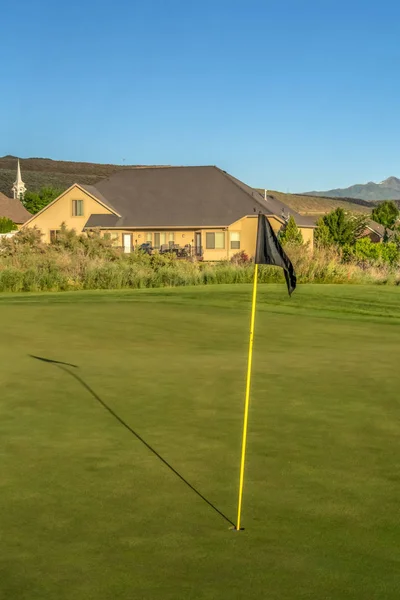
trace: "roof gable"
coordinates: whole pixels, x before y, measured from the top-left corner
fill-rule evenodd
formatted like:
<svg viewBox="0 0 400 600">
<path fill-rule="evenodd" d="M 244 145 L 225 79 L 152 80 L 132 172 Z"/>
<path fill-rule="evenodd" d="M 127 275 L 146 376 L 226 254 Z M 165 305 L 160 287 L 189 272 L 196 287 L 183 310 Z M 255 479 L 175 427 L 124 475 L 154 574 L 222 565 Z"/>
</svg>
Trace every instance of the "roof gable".
<svg viewBox="0 0 400 600">
<path fill-rule="evenodd" d="M 31 222 L 65 197 L 69 192 L 75 188 L 79 189 L 90 196 L 94 200 L 100 204 L 104 206 L 119 217 L 120 215 L 116 213 L 114 209 L 103 201 L 104 200 L 96 195 L 96 196 L 87 189 L 85 189 L 93 186 L 87 186 L 85 187 L 79 184 L 74 184 L 66 190 L 55 199 L 34 215 L 30 215 L 29 220 L 23 225 L 27 225 Z"/>
</svg>

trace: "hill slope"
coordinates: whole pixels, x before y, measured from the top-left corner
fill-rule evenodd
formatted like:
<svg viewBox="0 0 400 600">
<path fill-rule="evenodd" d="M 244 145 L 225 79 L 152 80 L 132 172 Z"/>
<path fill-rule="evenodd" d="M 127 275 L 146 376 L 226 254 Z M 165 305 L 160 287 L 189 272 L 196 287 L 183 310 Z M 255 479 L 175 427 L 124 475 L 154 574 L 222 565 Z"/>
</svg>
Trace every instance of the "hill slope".
<svg viewBox="0 0 400 600">
<path fill-rule="evenodd" d="M 20 159 L 22 177 L 29 191 L 38 191 L 41 187 L 49 186 L 63 190 L 75 183 L 92 184 L 122 169 L 140 168 L 145 165 L 133 165 L 125 166 L 119 165 L 64 161 L 59 161 L 43 158 Z M 281 192 L 271 190 L 267 192 L 303 215 L 318 216 L 326 213 L 340 206 L 349 211 L 358 212 L 369 212 L 373 203 L 358 199 L 346 198 L 338 199 L 318 196 L 313 194 L 306 195 L 298 194 L 285 194 Z M 17 158 L 12 156 L 0 157 L 0 191 L 7 196 L 11 196 L 11 189 L 16 176 Z M 264 190 L 257 190 L 263 195 Z"/>
<path fill-rule="evenodd" d="M 55 161 L 50 159 L 38 158 L 29 158 L 27 159 L 20 159 L 22 177 L 26 186 L 29 191 L 38 191 L 41 187 L 50 186 L 55 188 L 66 189 L 74 183 L 94 184 L 97 181 L 110 175 L 118 170 L 137 167 L 141 167 L 138 165 L 126 166 L 118 165 L 90 163 L 66 161 Z M 17 158 L 12 156 L 0 157 L 0 191 L 9 197 L 11 194 L 11 189 L 16 177 L 17 163 Z"/>
<path fill-rule="evenodd" d="M 338 197 L 357 198 L 371 201 L 386 200 L 400 200 L 400 179 L 392 176 L 378 184 L 373 182 L 370 182 L 366 184 L 358 184 L 345 188 L 339 188 L 323 192 L 316 191 L 308 192 L 307 195 L 312 196 Z"/>
<path fill-rule="evenodd" d="M 338 207 L 341 207 L 350 212 L 365 213 L 370 213 L 374 203 L 361 200 L 353 199 L 349 198 L 345 199 L 340 199 L 324 197 L 296 194 L 288 194 L 277 191 L 268 190 L 268 194 L 275 197 L 280 201 L 302 215 L 313 216 L 317 217 L 332 211 Z M 262 195 L 265 190 L 257 189 Z"/>
</svg>

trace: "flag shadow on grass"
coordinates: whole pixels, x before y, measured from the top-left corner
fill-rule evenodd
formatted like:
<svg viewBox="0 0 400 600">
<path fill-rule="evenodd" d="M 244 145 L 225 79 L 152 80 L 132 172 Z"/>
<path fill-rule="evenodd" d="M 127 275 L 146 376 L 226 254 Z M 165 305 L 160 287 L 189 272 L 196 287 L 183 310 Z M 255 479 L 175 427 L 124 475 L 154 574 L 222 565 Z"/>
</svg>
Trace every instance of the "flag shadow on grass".
<svg viewBox="0 0 400 600">
<path fill-rule="evenodd" d="M 33 359 L 54 365 L 72 377 L 106 410 L 124 427 L 150 451 L 173 473 L 188 487 L 211 508 L 233 527 L 235 527 L 234 523 L 183 476 L 146 441 L 103 400 L 99 396 L 84 380 L 82 377 L 68 367 L 78 369 L 79 367 L 73 364 L 33 355 L 28 355 Z"/>
</svg>

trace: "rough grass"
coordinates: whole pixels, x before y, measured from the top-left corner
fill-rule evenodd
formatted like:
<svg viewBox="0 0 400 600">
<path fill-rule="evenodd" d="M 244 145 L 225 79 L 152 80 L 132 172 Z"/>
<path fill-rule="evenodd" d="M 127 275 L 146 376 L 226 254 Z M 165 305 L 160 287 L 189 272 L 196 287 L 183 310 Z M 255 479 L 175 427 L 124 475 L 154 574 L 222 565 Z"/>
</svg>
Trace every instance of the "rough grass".
<svg viewBox="0 0 400 600">
<path fill-rule="evenodd" d="M 400 457 L 400 408 L 398 390 L 398 350 L 400 346 L 400 289 L 395 287 L 301 286 L 290 301 L 283 286 L 261 285 L 258 305 L 243 521 L 245 532 L 231 533 L 226 522 L 201 501 L 120 425 L 73 378 L 51 365 L 32 360 L 29 353 L 78 364 L 80 376 L 120 415 L 228 516 L 235 520 L 251 285 L 220 286 L 190 288 L 54 294 L 0 295 L 0 349 L 2 470 L 0 498 L 2 525 L 0 596 L 22 600 L 98 600 L 138 598 L 146 600 L 267 598 L 274 600 L 366 600 L 397 600 L 399 587 L 400 539 L 398 462 Z"/>
<path fill-rule="evenodd" d="M 56 245 L 47 245 L 41 242 L 39 233 L 28 228 L 11 239 L 3 241 L 0 246 L 0 292 L 67 291 L 71 290 L 145 288 L 240 283 L 249 283 L 253 280 L 254 266 L 251 262 L 219 262 L 214 264 L 193 260 L 179 260 L 171 254 L 148 256 L 138 251 L 126 256 L 120 249 L 113 248 L 110 241 L 96 234 L 89 236 L 79 236 L 73 231 L 63 230 Z M 384 263 L 360 261 L 354 258 L 344 261 L 342 255 L 333 249 L 316 249 L 312 252 L 306 247 L 285 247 L 293 262 L 299 283 L 311 283 L 398 284 L 400 280 L 399 266 Z M 270 283 L 284 281 L 282 269 L 263 265 L 259 269 L 259 283 Z"/>
</svg>

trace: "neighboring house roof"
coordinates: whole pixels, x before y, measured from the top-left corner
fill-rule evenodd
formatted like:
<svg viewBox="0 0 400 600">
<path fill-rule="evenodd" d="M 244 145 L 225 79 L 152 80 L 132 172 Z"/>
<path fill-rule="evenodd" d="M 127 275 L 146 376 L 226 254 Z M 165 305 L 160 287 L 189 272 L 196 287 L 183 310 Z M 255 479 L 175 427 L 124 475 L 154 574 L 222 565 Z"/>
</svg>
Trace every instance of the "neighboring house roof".
<svg viewBox="0 0 400 600">
<path fill-rule="evenodd" d="M 383 238 L 385 234 L 385 227 L 382 225 L 372 220 L 369 220 L 367 224 L 367 228 L 376 233 L 381 237 Z M 394 233 L 391 229 L 387 229 L 387 233 L 389 236 Z"/>
<path fill-rule="evenodd" d="M 6 217 L 10 219 L 17 224 L 22 224 L 32 217 L 31 213 L 29 213 L 18 199 L 9 198 L 0 192 L 0 217 Z"/>
<path fill-rule="evenodd" d="M 228 226 L 247 215 L 262 212 L 269 215 L 274 215 L 283 221 L 282 212 L 293 215 L 298 225 L 305 227 L 314 227 L 315 223 L 310 218 L 299 215 L 271 196 L 265 200 L 257 191 L 218 168 L 213 166 L 202 167 L 174 167 L 127 169 L 115 173 L 93 186 L 81 186 L 122 216 L 117 219 L 112 215 L 91 215 L 85 227 L 214 227 Z"/>
</svg>

